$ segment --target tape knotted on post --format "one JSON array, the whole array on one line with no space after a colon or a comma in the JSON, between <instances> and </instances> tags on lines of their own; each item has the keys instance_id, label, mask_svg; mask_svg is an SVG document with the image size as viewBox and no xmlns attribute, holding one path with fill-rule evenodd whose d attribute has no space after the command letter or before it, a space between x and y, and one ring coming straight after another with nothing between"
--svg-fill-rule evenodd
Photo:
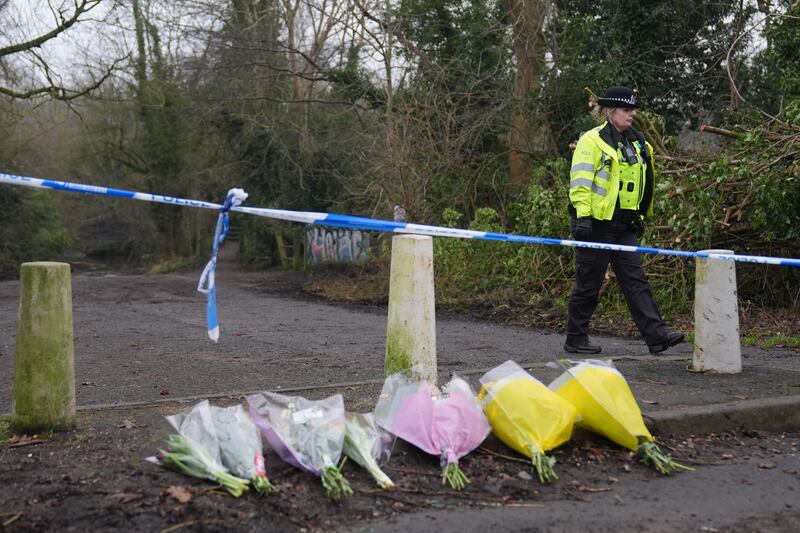
<instances>
[{"instance_id":1,"label":"tape knotted on post","mask_svg":"<svg viewBox=\"0 0 800 533\"><path fill-rule=\"evenodd\" d=\"M216 294L215 275L218 252L227 235L229 227L229 212L231 208L239 206L247 199L248 195L243 189L235 188L229 190L223 205L220 209L216 225L212 248L211 258L205 267L201 275L197 290L207 296L207 332L210 339L216 342L219 337L219 326L216 305Z\"/></svg>"}]
</instances>

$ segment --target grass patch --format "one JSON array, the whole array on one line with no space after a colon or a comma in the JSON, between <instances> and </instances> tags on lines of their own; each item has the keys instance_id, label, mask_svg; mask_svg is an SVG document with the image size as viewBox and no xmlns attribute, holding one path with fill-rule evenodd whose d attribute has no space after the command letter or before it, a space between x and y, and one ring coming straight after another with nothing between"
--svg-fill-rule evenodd
<instances>
[{"instance_id":1,"label":"grass patch","mask_svg":"<svg viewBox=\"0 0 800 533\"><path fill-rule=\"evenodd\" d=\"M793 347L800 348L800 335L789 335L779 334L768 336L750 334L742 337L741 341L743 346L772 347Z\"/></svg>"},{"instance_id":2,"label":"grass patch","mask_svg":"<svg viewBox=\"0 0 800 533\"><path fill-rule=\"evenodd\" d=\"M12 436L11 425L11 421L10 417L0 417L0 444L4 444L8 442Z\"/></svg>"},{"instance_id":3,"label":"grass patch","mask_svg":"<svg viewBox=\"0 0 800 533\"><path fill-rule=\"evenodd\" d=\"M160 261L149 266L148 271L149 274L166 274L174 272L199 265L201 261L199 257L192 257L188 258L182 257L176 257Z\"/></svg>"}]
</instances>

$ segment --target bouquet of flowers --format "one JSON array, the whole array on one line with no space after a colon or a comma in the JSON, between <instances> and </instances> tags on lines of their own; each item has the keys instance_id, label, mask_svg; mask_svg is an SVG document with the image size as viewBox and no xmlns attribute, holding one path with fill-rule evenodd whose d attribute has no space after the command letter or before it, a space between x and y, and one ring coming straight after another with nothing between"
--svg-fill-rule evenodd
<instances>
[{"instance_id":1,"label":"bouquet of flowers","mask_svg":"<svg viewBox=\"0 0 800 533\"><path fill-rule=\"evenodd\" d=\"M508 361L493 369L479 379L482 385L479 398L494 433L507 445L522 454L530 458L541 483L546 483L558 478L554 470L555 460L544 453L561 445L571 437L573 426L577 413L576 408L550 390L513 361Z\"/></svg>"},{"instance_id":2,"label":"bouquet of flowers","mask_svg":"<svg viewBox=\"0 0 800 533\"><path fill-rule=\"evenodd\" d=\"M426 381L414 381L402 374L393 374L386 379L375 410L375 419L378 424L395 435L413 444L429 454L439 456L443 470L443 483L447 482L454 490L460 490L470 481L458 466L458 460L478 446L490 432L490 427L470 386L462 378L454 377L445 388L445 393Z\"/></svg>"},{"instance_id":3,"label":"bouquet of flowers","mask_svg":"<svg viewBox=\"0 0 800 533\"><path fill-rule=\"evenodd\" d=\"M159 450L156 456L147 458L148 460L191 476L218 482L233 496L240 497L248 488L249 484L248 480L231 475L222 464L215 428L208 401L204 400L186 412L177 415L167 416L166 419L178 433L169 436L167 440L168 447Z\"/></svg>"},{"instance_id":4,"label":"bouquet of flowers","mask_svg":"<svg viewBox=\"0 0 800 533\"><path fill-rule=\"evenodd\" d=\"M262 494L274 492L276 488L269 480L266 474L260 433L241 404L225 408L212 406L211 411L218 444L223 464L235 475L249 480L253 489Z\"/></svg>"},{"instance_id":5,"label":"bouquet of flowers","mask_svg":"<svg viewBox=\"0 0 800 533\"><path fill-rule=\"evenodd\" d=\"M352 494L349 484L342 475L337 463L341 458L345 433L345 410L342 396L338 394L314 402L301 397L292 397L270 392L264 392L248 396L249 412L252 419L271 448L287 463L320 477L324 487L332 500L337 501Z\"/></svg>"},{"instance_id":6,"label":"bouquet of flowers","mask_svg":"<svg viewBox=\"0 0 800 533\"><path fill-rule=\"evenodd\" d=\"M343 450L346 455L368 471L373 477L380 487L385 489L394 487L392 480L380 469L379 465L388 462L394 442L394 436L376 425L373 414L346 413L346 430Z\"/></svg>"},{"instance_id":7,"label":"bouquet of flowers","mask_svg":"<svg viewBox=\"0 0 800 533\"><path fill-rule=\"evenodd\" d=\"M626 380L610 361L587 360L569 368L549 386L552 391L575 406L581 418L579 425L606 437L610 440L634 452L644 464L655 467L660 473L667 475L679 469L692 471L692 469L674 461L654 443L654 439L644 424L639 407Z\"/></svg>"}]
</instances>

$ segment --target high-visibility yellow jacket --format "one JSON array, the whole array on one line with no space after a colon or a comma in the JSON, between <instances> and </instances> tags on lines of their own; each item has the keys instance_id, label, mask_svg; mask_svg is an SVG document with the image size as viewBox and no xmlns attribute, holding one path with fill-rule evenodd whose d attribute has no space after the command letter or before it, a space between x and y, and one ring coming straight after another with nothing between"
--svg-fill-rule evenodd
<instances>
[{"instance_id":1,"label":"high-visibility yellow jacket","mask_svg":"<svg viewBox=\"0 0 800 533\"><path fill-rule=\"evenodd\" d=\"M607 123L603 124L583 134L580 138L574 151L570 173L569 198L576 211L577 217L591 216L600 220L611 220L615 210L620 187L621 155L617 149L601 138L600 133ZM650 193L648 205L639 207L639 212L651 216L653 212L653 194ZM653 165L652 160L653 149L651 145L645 141L650 154L649 165ZM655 183L650 183L650 190L654 193ZM642 161L640 149L637 145L637 154ZM645 176L645 168L641 168L641 175ZM646 165L640 161L639 165Z\"/></svg>"}]
</instances>

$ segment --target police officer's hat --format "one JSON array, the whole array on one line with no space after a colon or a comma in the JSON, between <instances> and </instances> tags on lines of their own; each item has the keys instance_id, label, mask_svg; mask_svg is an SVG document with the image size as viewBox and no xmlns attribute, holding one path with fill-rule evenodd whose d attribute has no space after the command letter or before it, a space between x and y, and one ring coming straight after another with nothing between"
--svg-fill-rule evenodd
<instances>
[{"instance_id":1,"label":"police officer's hat","mask_svg":"<svg viewBox=\"0 0 800 533\"><path fill-rule=\"evenodd\" d=\"M638 108L640 107L636 100L636 96L630 88L623 86L615 86L608 89L603 93L602 97L598 99L598 104L605 108Z\"/></svg>"}]
</instances>

